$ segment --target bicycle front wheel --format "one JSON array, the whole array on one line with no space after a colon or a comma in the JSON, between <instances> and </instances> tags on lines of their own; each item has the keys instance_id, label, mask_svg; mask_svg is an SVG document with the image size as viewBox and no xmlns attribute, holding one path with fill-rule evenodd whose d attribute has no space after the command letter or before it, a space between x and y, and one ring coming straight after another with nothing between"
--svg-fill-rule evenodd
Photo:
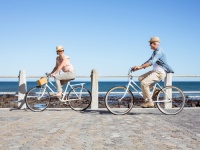
<instances>
[{"instance_id":1,"label":"bicycle front wheel","mask_svg":"<svg viewBox=\"0 0 200 150\"><path fill-rule=\"evenodd\" d=\"M92 100L90 91L85 88L80 86L81 87L75 87L69 91L69 93L67 97L67 98L69 102L70 107L74 110L79 111L83 111L87 109L91 104L91 102Z\"/></svg>"},{"instance_id":2,"label":"bicycle front wheel","mask_svg":"<svg viewBox=\"0 0 200 150\"><path fill-rule=\"evenodd\" d=\"M156 104L158 108L162 113L170 115L174 115L179 113L180 112L181 112L184 107L185 103L185 97L183 93L179 88L172 86L167 86L160 90L160 91L157 96L157 99Z\"/></svg>"},{"instance_id":3,"label":"bicycle front wheel","mask_svg":"<svg viewBox=\"0 0 200 150\"><path fill-rule=\"evenodd\" d=\"M109 111L114 114L119 115L125 114L129 112L132 109L133 105L133 99L134 99L133 95L130 90L127 90L126 87L114 87L110 89L107 93L105 99L106 106Z\"/></svg>"},{"instance_id":4,"label":"bicycle front wheel","mask_svg":"<svg viewBox=\"0 0 200 150\"><path fill-rule=\"evenodd\" d=\"M37 86L33 88L28 91L25 97L25 102L28 108L33 111L41 111L45 110L48 106L50 102L50 95L48 91L43 87Z\"/></svg>"}]
</instances>

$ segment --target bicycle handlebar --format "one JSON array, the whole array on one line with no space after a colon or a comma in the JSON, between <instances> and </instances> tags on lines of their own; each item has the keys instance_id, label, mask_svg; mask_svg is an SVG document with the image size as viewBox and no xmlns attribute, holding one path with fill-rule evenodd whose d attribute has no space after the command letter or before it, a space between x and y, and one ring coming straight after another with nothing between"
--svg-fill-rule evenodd
<instances>
[{"instance_id":1,"label":"bicycle handlebar","mask_svg":"<svg viewBox=\"0 0 200 150\"><path fill-rule=\"evenodd\" d=\"M49 81L49 79L51 76L50 77L48 72L46 72L45 75L46 78L48 78Z\"/></svg>"},{"instance_id":2,"label":"bicycle handlebar","mask_svg":"<svg viewBox=\"0 0 200 150\"><path fill-rule=\"evenodd\" d=\"M132 72L132 67L130 67L128 73L128 75L129 77Z\"/></svg>"},{"instance_id":3,"label":"bicycle handlebar","mask_svg":"<svg viewBox=\"0 0 200 150\"><path fill-rule=\"evenodd\" d=\"M135 72L137 70L134 71L132 67L130 67L128 72L128 76L130 76L132 72Z\"/></svg>"}]
</instances>

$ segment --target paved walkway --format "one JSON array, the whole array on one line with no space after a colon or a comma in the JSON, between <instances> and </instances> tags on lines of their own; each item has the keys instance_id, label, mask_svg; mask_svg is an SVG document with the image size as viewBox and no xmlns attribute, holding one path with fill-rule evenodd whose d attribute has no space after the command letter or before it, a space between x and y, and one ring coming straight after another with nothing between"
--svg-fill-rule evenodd
<instances>
[{"instance_id":1,"label":"paved walkway","mask_svg":"<svg viewBox=\"0 0 200 150\"><path fill-rule=\"evenodd\" d=\"M156 109L139 109L134 108L128 115L114 115L110 113L105 109L93 111L89 110L84 112L78 112L68 109L47 110L43 112L36 113L30 111L18 110L9 111L8 109L0 109L0 149L3 150L11 149L16 150L18 149L23 150L53 150L57 149L89 150L110 150L114 149L125 150L130 150L137 149L141 150L145 149L158 150L169 150L173 149L190 150L199 149L200 145L200 108L194 108L184 109L179 115L164 115Z\"/></svg>"}]
</instances>

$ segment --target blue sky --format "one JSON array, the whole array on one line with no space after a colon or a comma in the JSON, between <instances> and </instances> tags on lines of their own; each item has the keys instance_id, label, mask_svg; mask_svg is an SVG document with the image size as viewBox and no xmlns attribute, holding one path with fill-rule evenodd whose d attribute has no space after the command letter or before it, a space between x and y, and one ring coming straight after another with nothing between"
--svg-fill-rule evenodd
<instances>
[{"instance_id":1,"label":"blue sky","mask_svg":"<svg viewBox=\"0 0 200 150\"><path fill-rule=\"evenodd\" d=\"M200 49L198 45L200 42L200 0L104 0L16 0L0 0L0 48L1 54L0 65L1 71L0 76L13 76L18 75L20 69L26 70L27 75L34 75L39 76L51 71L55 64L56 53L54 48L58 45L63 45L65 48L65 54L71 57L71 62L74 66L78 76L89 76L92 69L96 69L99 75L126 75L129 67L142 64L151 56L152 52L149 46L148 41L151 36L159 36L161 40L161 47L167 56L168 63L175 71L175 75L200 75L200 66L198 62L200 55ZM136 75L139 75L151 69L150 68L136 72Z\"/></svg>"}]
</instances>

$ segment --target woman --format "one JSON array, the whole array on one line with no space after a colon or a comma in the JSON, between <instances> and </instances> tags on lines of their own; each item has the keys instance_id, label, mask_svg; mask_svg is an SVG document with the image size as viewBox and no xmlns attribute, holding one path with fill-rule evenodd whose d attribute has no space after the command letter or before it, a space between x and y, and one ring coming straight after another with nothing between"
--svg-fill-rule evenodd
<instances>
[{"instance_id":1,"label":"woman","mask_svg":"<svg viewBox=\"0 0 200 150\"><path fill-rule=\"evenodd\" d=\"M68 56L64 55L64 47L62 46L57 46L56 49L57 55L58 55L56 59L56 65L53 70L49 75L55 78L56 85L57 89L57 93L54 95L57 97L61 97L62 95L61 96L62 90L62 86L69 81L73 79L75 79L75 72L73 67L71 63L70 62L70 58ZM63 73L58 75L57 75L62 69Z\"/></svg>"}]
</instances>

